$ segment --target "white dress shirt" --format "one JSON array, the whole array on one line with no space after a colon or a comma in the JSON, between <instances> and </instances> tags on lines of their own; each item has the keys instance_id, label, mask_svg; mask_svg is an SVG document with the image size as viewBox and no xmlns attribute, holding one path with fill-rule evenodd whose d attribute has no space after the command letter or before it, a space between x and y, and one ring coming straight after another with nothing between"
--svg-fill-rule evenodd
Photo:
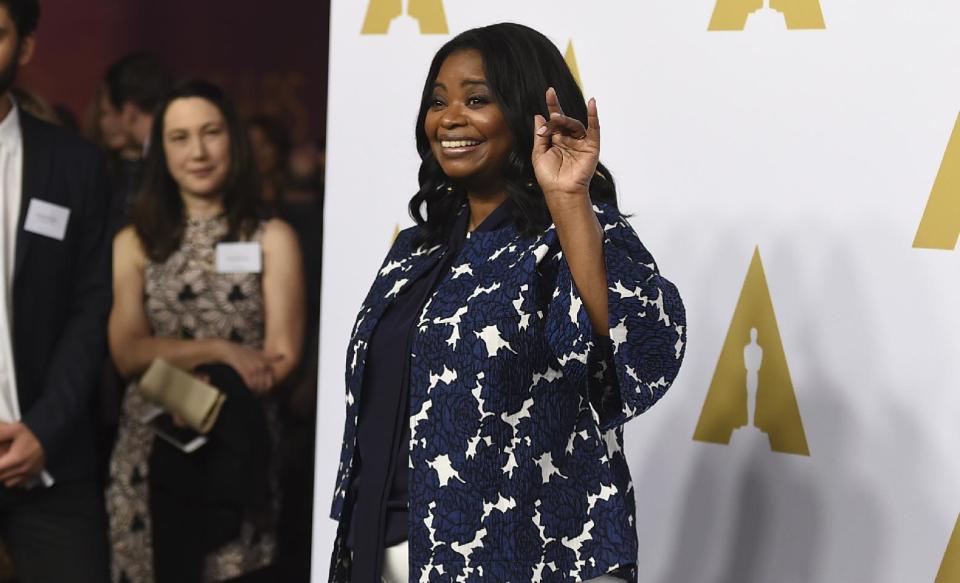
<instances>
[{"instance_id":1,"label":"white dress shirt","mask_svg":"<svg viewBox=\"0 0 960 583\"><path fill-rule=\"evenodd\" d=\"M0 123L0 232L0 262L2 278L0 282L0 422L18 422L21 418L14 366L12 344L12 289L16 238L22 193L23 148L18 106L10 97L0 97L0 99L11 99L14 105Z\"/></svg>"}]
</instances>

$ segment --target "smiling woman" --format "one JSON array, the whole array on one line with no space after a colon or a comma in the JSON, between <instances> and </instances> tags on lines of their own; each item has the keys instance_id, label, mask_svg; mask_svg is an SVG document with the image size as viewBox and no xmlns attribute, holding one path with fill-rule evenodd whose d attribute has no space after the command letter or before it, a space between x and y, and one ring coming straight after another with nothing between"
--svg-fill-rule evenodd
<instances>
[{"instance_id":1,"label":"smiling woman","mask_svg":"<svg viewBox=\"0 0 960 583\"><path fill-rule=\"evenodd\" d=\"M277 401L271 395L273 389L298 366L304 331L304 288L299 246L291 227L278 219L264 220L257 210L259 184L244 132L230 102L215 85L194 80L178 87L162 102L153 123L145 184L136 203L133 225L119 232L114 243L114 302L109 321L110 349L119 372L136 379L158 357L204 378L226 395L225 403L202 449L187 454L156 438L144 422L152 409L132 384L123 401L123 413L110 465L111 481L107 492L114 580L135 583L223 581L270 567L277 555L278 481L279 468L273 449L280 433ZM232 264L220 259L234 252Z\"/></svg>"},{"instance_id":2,"label":"smiling woman","mask_svg":"<svg viewBox=\"0 0 960 583\"><path fill-rule=\"evenodd\" d=\"M182 192L194 199L213 201L219 194L220 186L225 182L230 163L230 138L224 117L213 103L201 97L190 97L174 101L167 109L162 144L172 179L179 184Z\"/></svg>"},{"instance_id":3,"label":"smiling woman","mask_svg":"<svg viewBox=\"0 0 960 583\"><path fill-rule=\"evenodd\" d=\"M477 50L464 50L453 54L444 61L433 85L433 91L426 114L424 129L434 156L449 179L459 182L477 196L496 206L506 197L500 185L503 167L514 145L513 134L485 79L484 61ZM473 217L474 222L483 217Z\"/></svg>"},{"instance_id":4,"label":"smiling woman","mask_svg":"<svg viewBox=\"0 0 960 583\"><path fill-rule=\"evenodd\" d=\"M330 581L360 583L423 580L563 582L637 580L635 508L620 426L656 403L677 375L685 347L685 313L676 287L660 275L655 262L617 209L613 175L599 162L600 130L596 101L586 102L557 48L539 32L517 24L500 24L463 32L443 46L430 64L416 126L420 187L408 206L417 226L400 232L358 314L348 349L346 383L348 410L332 512L339 525L331 562ZM616 298L610 290L634 289L629 297Z\"/></svg>"}]
</instances>

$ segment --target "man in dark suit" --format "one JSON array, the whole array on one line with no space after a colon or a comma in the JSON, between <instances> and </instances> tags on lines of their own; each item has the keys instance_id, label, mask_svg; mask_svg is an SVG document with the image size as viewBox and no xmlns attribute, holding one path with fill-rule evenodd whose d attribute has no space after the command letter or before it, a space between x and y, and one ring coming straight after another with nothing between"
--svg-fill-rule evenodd
<instances>
[{"instance_id":1,"label":"man in dark suit","mask_svg":"<svg viewBox=\"0 0 960 583\"><path fill-rule=\"evenodd\" d=\"M39 14L38 0L0 0L0 484L0 536L12 556L19 580L25 583L59 581L104 583L107 579L106 523L101 491L98 485L91 400L104 358L106 320L111 302L106 207L108 188L101 156L92 145L19 109L8 93L19 67L30 61Z\"/></svg>"}]
</instances>

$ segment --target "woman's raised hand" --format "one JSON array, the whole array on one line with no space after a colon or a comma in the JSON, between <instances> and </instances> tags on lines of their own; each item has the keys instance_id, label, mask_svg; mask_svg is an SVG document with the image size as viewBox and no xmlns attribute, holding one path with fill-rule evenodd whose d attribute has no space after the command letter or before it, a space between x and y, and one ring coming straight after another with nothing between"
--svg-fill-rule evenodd
<instances>
[{"instance_id":1,"label":"woman's raised hand","mask_svg":"<svg viewBox=\"0 0 960 583\"><path fill-rule=\"evenodd\" d=\"M592 97L587 105L588 114L586 127L578 120L564 114L555 90L551 86L546 93L546 103L550 117L547 121L541 114L534 117L534 139L532 161L536 177L549 205L563 202L570 197L588 196L589 186L599 160L600 131L596 103Z\"/></svg>"}]
</instances>

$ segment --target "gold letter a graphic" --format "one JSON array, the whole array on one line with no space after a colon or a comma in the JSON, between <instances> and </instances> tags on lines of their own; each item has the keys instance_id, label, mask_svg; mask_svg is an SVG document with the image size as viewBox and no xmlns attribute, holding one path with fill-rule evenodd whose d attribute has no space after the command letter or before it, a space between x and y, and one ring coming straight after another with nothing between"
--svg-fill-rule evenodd
<instances>
[{"instance_id":1,"label":"gold letter a graphic","mask_svg":"<svg viewBox=\"0 0 960 583\"><path fill-rule=\"evenodd\" d=\"M954 249L960 236L960 116L958 118L944 156L919 228L913 244L913 248L922 248L950 250Z\"/></svg>"},{"instance_id":2,"label":"gold letter a graphic","mask_svg":"<svg viewBox=\"0 0 960 583\"><path fill-rule=\"evenodd\" d=\"M418 21L421 34L448 34L448 28L442 0L408 0L408 15ZM370 0L361 34L388 34L391 20L403 14L403 0Z\"/></svg>"},{"instance_id":3,"label":"gold letter a graphic","mask_svg":"<svg viewBox=\"0 0 960 583\"><path fill-rule=\"evenodd\" d=\"M755 426L768 435L771 448L776 452L810 455L772 303L758 248L754 253L719 359L694 436L694 440L723 444L729 444L733 430L748 425L747 378L744 351L754 338L762 349L762 363L757 371L757 380Z\"/></svg>"},{"instance_id":4,"label":"gold letter a graphic","mask_svg":"<svg viewBox=\"0 0 960 583\"><path fill-rule=\"evenodd\" d=\"M711 31L740 31L744 30L750 14L763 8L764 0L718 0L708 28ZM788 29L825 29L825 24L819 0L770 0L770 8L781 12L784 16Z\"/></svg>"},{"instance_id":5,"label":"gold letter a graphic","mask_svg":"<svg viewBox=\"0 0 960 583\"><path fill-rule=\"evenodd\" d=\"M580 76L579 68L576 57L573 44L571 38L568 43L564 56L565 61L578 86L583 90L582 82Z\"/></svg>"},{"instance_id":6,"label":"gold letter a graphic","mask_svg":"<svg viewBox=\"0 0 960 583\"><path fill-rule=\"evenodd\" d=\"M958 520L952 536L949 542L937 577L934 583L955 583L960 582L960 516Z\"/></svg>"}]
</instances>

